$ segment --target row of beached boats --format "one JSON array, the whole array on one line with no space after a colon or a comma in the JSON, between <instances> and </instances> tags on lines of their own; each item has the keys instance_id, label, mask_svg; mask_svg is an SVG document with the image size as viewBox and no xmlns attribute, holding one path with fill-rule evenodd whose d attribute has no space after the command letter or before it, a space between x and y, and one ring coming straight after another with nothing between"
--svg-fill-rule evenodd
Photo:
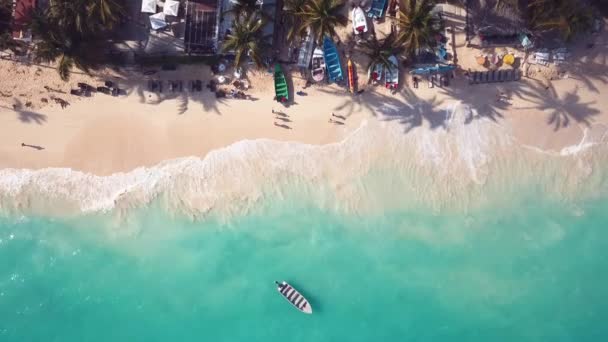
<instances>
[{"instance_id":1,"label":"row of beached boats","mask_svg":"<svg viewBox=\"0 0 608 342\"><path fill-rule=\"evenodd\" d=\"M393 55L388 57L389 65L385 66L384 64L380 63L376 64L373 69L368 72L370 72L369 79L374 83L382 83L384 80L385 87L389 89L397 89L399 84L399 63L397 57Z\"/></svg>"},{"instance_id":2,"label":"row of beached boats","mask_svg":"<svg viewBox=\"0 0 608 342\"><path fill-rule=\"evenodd\" d=\"M345 77L340 60L339 52L333 40L329 36L324 37L322 44L313 49L314 43L314 34L309 31L307 36L303 41L300 48L297 65L302 68L306 68L310 67L311 79L316 83L323 82L327 77L327 81L331 83L336 83L344 81ZM386 0L374 0L371 7L367 12L367 16L362 8L357 6L352 11L353 30L355 35L359 35L368 32L367 17L376 19L383 15L384 7ZM390 89L397 89L399 81L398 62L396 56L389 57L392 67L384 69L383 65L379 64L375 66L372 79L375 83L384 80L386 87ZM276 63L274 73L276 100L279 102L287 102L289 98L285 76L280 64ZM356 74L353 62L349 58L347 61L347 78L349 91L356 92Z\"/></svg>"}]
</instances>

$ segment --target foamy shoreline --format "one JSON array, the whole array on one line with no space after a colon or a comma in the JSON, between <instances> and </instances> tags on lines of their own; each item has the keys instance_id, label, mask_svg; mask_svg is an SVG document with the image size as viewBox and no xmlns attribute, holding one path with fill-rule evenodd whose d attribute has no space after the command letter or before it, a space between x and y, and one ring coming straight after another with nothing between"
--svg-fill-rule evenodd
<instances>
[{"instance_id":1,"label":"foamy shoreline","mask_svg":"<svg viewBox=\"0 0 608 342\"><path fill-rule=\"evenodd\" d=\"M128 89L128 97L115 98L99 94L89 99L73 99L66 109L51 105L39 110L13 109L3 103L0 110L0 210L15 211L54 212L53 207L61 207L68 212L91 212L137 207L163 197L168 209L179 209L199 215L238 203L239 209L258 201L277 183L323 184L324 190L343 203L342 209L357 211L381 209L391 202L367 200L363 186L357 183L370 172L384 168L396 170L397 180L404 180L412 198L438 206L464 198L471 203L483 197L481 188L524 179L521 184L547 173L556 179L549 192L564 194L583 191L586 177L592 179L588 184L601 184L608 137L607 87L603 77L571 78L553 81L550 88L534 79L523 78L520 82L470 86L462 75L457 75L448 88L412 88L406 84L397 94L391 94L384 88L367 85L363 94L352 96L336 85L320 85L306 89L307 96L296 96L294 104L286 109L272 100L272 77L267 74L251 74L253 88L249 93L255 100L218 99L209 91L158 96L145 91L145 79L136 77L117 81ZM204 84L213 76L206 66L182 66L178 71L160 72L156 77L163 79L202 79ZM343 125L328 123L332 112L342 117ZM280 110L288 115L283 121L274 117L272 110ZM304 80L294 77L294 89L301 89ZM41 70L43 79L55 70ZM277 127L275 123L284 124L290 128ZM39 150L21 144L43 147Z\"/></svg>"}]
</instances>

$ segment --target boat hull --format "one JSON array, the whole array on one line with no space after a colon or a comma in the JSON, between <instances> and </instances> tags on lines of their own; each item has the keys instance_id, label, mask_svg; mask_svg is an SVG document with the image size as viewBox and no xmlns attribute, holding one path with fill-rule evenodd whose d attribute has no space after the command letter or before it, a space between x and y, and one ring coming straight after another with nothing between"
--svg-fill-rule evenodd
<instances>
[{"instance_id":1,"label":"boat hull","mask_svg":"<svg viewBox=\"0 0 608 342\"><path fill-rule=\"evenodd\" d=\"M351 60L349 59L347 64L348 68L348 73L349 89L351 93L354 93L355 92L355 88L356 82L354 71L354 66Z\"/></svg>"},{"instance_id":2,"label":"boat hull","mask_svg":"<svg viewBox=\"0 0 608 342\"><path fill-rule=\"evenodd\" d=\"M326 35L323 42L323 53L329 81L332 82L340 82L344 79L340 61L340 57L337 49L333 41Z\"/></svg>"},{"instance_id":3,"label":"boat hull","mask_svg":"<svg viewBox=\"0 0 608 342\"><path fill-rule=\"evenodd\" d=\"M276 63L275 66L274 78L275 86L275 98L277 102L284 103L289 100L289 96L287 84L285 76L281 67L279 63Z\"/></svg>"},{"instance_id":4,"label":"boat hull","mask_svg":"<svg viewBox=\"0 0 608 342\"><path fill-rule=\"evenodd\" d=\"M353 28L354 34L357 35L362 33L366 33L368 31L367 20L364 11L359 7L355 7L352 12L352 16Z\"/></svg>"},{"instance_id":5,"label":"boat hull","mask_svg":"<svg viewBox=\"0 0 608 342\"><path fill-rule=\"evenodd\" d=\"M391 89L397 89L399 84L399 74L398 61L396 57L394 56L390 56L389 59L392 65L392 67L385 71L385 82L386 88Z\"/></svg>"},{"instance_id":6,"label":"boat hull","mask_svg":"<svg viewBox=\"0 0 608 342\"><path fill-rule=\"evenodd\" d=\"M312 308L307 300L298 291L285 281L280 282L282 283L276 282L277 286L277 290L281 296L287 300L291 305L300 311L307 314L312 314Z\"/></svg>"},{"instance_id":7,"label":"boat hull","mask_svg":"<svg viewBox=\"0 0 608 342\"><path fill-rule=\"evenodd\" d=\"M316 48L313 53L312 62L311 74L312 78L315 82L322 82L325 77L326 68L324 59L323 52L320 48Z\"/></svg>"}]
</instances>

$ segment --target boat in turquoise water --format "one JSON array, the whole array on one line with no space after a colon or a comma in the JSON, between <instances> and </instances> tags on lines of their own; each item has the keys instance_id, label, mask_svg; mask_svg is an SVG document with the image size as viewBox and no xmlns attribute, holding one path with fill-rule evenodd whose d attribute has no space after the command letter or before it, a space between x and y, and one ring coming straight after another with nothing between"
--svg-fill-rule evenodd
<instances>
[{"instance_id":1,"label":"boat in turquoise water","mask_svg":"<svg viewBox=\"0 0 608 342\"><path fill-rule=\"evenodd\" d=\"M309 303L304 296L301 295L298 291L285 281L279 282L275 281L276 285L277 285L277 289L282 296L287 300L296 308L303 313L312 314L312 308Z\"/></svg>"},{"instance_id":2,"label":"boat in turquoise water","mask_svg":"<svg viewBox=\"0 0 608 342\"><path fill-rule=\"evenodd\" d=\"M323 50L326 67L328 73L328 77L330 82L339 82L344 79L342 70L338 51L336 46L331 38L325 35L323 43Z\"/></svg>"}]
</instances>

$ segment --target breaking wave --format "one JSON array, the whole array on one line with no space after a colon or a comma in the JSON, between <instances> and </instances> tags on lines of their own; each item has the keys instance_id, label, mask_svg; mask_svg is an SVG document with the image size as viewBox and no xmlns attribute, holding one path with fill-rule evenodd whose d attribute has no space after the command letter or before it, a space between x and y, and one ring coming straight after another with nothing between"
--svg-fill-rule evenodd
<instances>
[{"instance_id":1,"label":"breaking wave","mask_svg":"<svg viewBox=\"0 0 608 342\"><path fill-rule=\"evenodd\" d=\"M608 160L605 145L592 144L585 149L579 146L577 151L553 156L532 151L514 143L508 128L478 115L474 109L457 102L446 108L444 125L434 129L419 127L409 130L397 123L385 120L389 108L379 108L379 119L364 123L341 142L321 146L290 142L281 142L264 139L241 141L211 152L203 158L191 157L165 161L153 167L141 167L129 172L100 176L64 168L50 168L38 170L0 169L0 209L4 212L59 214L86 212L125 211L159 201L166 210L189 213L194 216L215 212L232 214L247 211L266 197L283 197L295 192L309 197L321 207L356 212L375 210L386 210L396 203L422 204L436 207L473 205L488 200L488 193L517 191L514 185L541 184L540 190L565 196L586 191L607 193L606 181L600 166Z\"/></svg>"}]
</instances>

